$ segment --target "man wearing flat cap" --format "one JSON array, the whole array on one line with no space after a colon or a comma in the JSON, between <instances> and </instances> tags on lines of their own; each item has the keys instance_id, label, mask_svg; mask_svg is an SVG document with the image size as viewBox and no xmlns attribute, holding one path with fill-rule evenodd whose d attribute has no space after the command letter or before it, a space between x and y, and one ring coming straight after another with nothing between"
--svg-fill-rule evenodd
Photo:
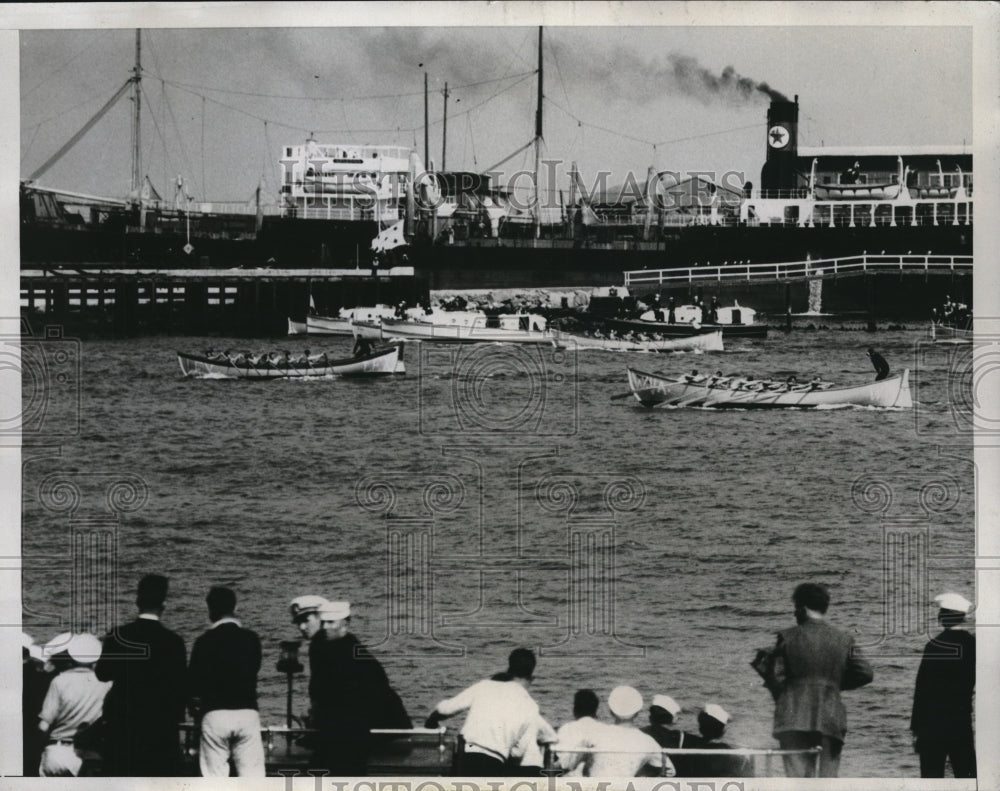
<instances>
[{"instance_id":1,"label":"man wearing flat cap","mask_svg":"<svg viewBox=\"0 0 1000 791\"><path fill-rule=\"evenodd\" d=\"M950 762L955 778L975 778L977 774L972 716L976 669L976 639L965 627L966 617L973 604L958 593L945 593L934 598L939 608L938 619L944 630L926 644L917 674L911 722L915 750L919 754L921 778L943 778L946 760Z\"/></svg>"},{"instance_id":2,"label":"man wearing flat cap","mask_svg":"<svg viewBox=\"0 0 1000 791\"><path fill-rule=\"evenodd\" d=\"M186 697L186 650L182 639L163 625L160 619L164 611L168 587L168 578L151 573L139 581L136 601L139 614L135 621L115 628L104 640L102 653L95 669L98 680L114 682L104 701L104 717L107 727L106 753L104 757L104 773L109 776L172 776L178 773L180 756L179 723L185 719Z\"/></svg>"},{"instance_id":3,"label":"man wearing flat cap","mask_svg":"<svg viewBox=\"0 0 1000 791\"><path fill-rule=\"evenodd\" d=\"M363 776L367 774L367 763L373 740L370 729L409 729L412 724L399 697L391 687L385 671L375 657L348 631L351 614L350 603L345 601L327 601L317 606L316 615L323 626L310 637L309 652L310 671L309 692L311 703L310 724L317 732L313 761L316 768L325 769L333 776Z\"/></svg>"}]
</instances>

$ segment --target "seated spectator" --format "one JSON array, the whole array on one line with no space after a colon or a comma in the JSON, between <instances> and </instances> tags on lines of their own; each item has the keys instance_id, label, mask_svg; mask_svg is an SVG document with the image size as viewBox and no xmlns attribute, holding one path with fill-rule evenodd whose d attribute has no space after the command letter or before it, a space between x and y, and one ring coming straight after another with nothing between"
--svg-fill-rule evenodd
<instances>
[{"instance_id":1,"label":"seated spectator","mask_svg":"<svg viewBox=\"0 0 1000 791\"><path fill-rule=\"evenodd\" d=\"M557 732L557 756L560 766L565 767L575 767L564 772L568 776L582 776L586 757L563 751L559 747L566 745L578 745L592 740L596 731L600 729L601 724L596 718L599 702L597 695L590 689L580 689L575 693L573 707L573 720L561 726Z\"/></svg>"},{"instance_id":2,"label":"seated spectator","mask_svg":"<svg viewBox=\"0 0 1000 791\"><path fill-rule=\"evenodd\" d=\"M750 756L730 755L700 755L691 757L691 771L685 776L696 777L754 777L753 764ZM731 745L721 740L730 716L721 706L707 702L698 715L698 724L701 737L698 747L708 749L733 749Z\"/></svg>"}]
</instances>

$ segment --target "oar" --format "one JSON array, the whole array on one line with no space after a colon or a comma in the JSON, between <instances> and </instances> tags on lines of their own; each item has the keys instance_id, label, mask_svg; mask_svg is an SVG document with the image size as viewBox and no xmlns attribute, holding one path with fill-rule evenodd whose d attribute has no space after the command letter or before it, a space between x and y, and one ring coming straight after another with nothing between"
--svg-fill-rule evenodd
<instances>
[{"instance_id":1,"label":"oar","mask_svg":"<svg viewBox=\"0 0 1000 791\"><path fill-rule=\"evenodd\" d=\"M635 394L631 391L621 393L611 396L609 400L617 400L626 398Z\"/></svg>"}]
</instances>

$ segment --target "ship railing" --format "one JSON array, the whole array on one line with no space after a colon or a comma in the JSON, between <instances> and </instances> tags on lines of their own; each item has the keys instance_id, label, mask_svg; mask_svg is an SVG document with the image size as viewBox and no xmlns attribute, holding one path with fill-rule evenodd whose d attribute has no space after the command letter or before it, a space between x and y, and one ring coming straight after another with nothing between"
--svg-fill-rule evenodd
<instances>
[{"instance_id":1,"label":"ship railing","mask_svg":"<svg viewBox=\"0 0 1000 791\"><path fill-rule=\"evenodd\" d=\"M681 756L697 756L714 757L729 756L750 759L754 768L752 775L759 777L774 777L774 757L798 755L811 756L813 760L813 777L819 777L822 752L822 747L816 747L793 749L759 748L727 748L723 749L701 748L661 748L660 753L661 761L660 776L669 776L669 763L665 759ZM554 749L555 745L547 745L545 752L545 768L550 769L559 769L559 756L582 754L599 755L624 755L645 756L651 753L643 751L615 751L596 748L586 748ZM763 772L757 769L756 758L764 758Z\"/></svg>"},{"instance_id":2,"label":"ship railing","mask_svg":"<svg viewBox=\"0 0 1000 791\"><path fill-rule=\"evenodd\" d=\"M401 775L449 776L454 773L458 756L464 747L461 737L442 726L438 728L370 729L373 740L368 766L368 775ZM278 775L291 774L310 766L313 748L309 741L318 733L313 729L290 726L265 726L260 729L268 773ZM774 777L774 758L795 755L812 756L815 776L819 774L822 747L797 749L751 748L661 748L661 776L668 776L666 757L692 756L748 758L752 762L754 775L761 777ZM547 774L557 774L561 772L560 756L583 754L606 755L648 755L648 752L602 750L598 748L559 749L557 745L546 745L543 754L543 765ZM201 729L194 722L180 725L183 754L187 762L197 762ZM758 759L763 759L763 768L758 767Z\"/></svg>"},{"instance_id":3,"label":"ship railing","mask_svg":"<svg viewBox=\"0 0 1000 791\"><path fill-rule=\"evenodd\" d=\"M705 264L688 267L654 270L634 270L625 272L625 285L629 287L732 281L750 282L755 281L769 282L864 275L870 273L898 272L903 274L956 273L972 273L973 257L969 255L915 255L911 254L901 255L871 254L864 253L855 256L772 263L724 262L720 265Z\"/></svg>"}]
</instances>

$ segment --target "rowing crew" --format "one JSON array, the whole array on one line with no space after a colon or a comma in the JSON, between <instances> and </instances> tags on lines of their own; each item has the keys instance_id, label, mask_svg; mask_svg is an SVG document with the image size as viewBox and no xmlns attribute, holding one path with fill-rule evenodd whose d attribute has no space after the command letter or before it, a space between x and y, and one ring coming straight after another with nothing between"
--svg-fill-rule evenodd
<instances>
[{"instance_id":1,"label":"rowing crew","mask_svg":"<svg viewBox=\"0 0 1000 791\"><path fill-rule=\"evenodd\" d=\"M598 339L615 340L619 340L629 342L639 342L660 341L668 339L672 336L666 336L660 333L646 333L639 331L626 331L619 334L613 329L608 330L607 334L602 333L599 328L591 332L584 332L586 336Z\"/></svg>"},{"instance_id":2,"label":"rowing crew","mask_svg":"<svg viewBox=\"0 0 1000 791\"><path fill-rule=\"evenodd\" d=\"M800 383L794 375L790 376L783 382L776 382L770 379L758 380L751 376L740 377L732 376L724 376L721 370L712 375L699 374L696 368L690 374L685 376L684 380L691 384L703 385L709 388L752 391L801 392L807 392L819 389L829 389L833 383L822 381L818 375L806 383Z\"/></svg>"},{"instance_id":3,"label":"rowing crew","mask_svg":"<svg viewBox=\"0 0 1000 791\"><path fill-rule=\"evenodd\" d=\"M238 367L247 367L282 368L292 366L309 366L326 364L328 360L325 352L319 355L311 355L310 350L306 349L302 355L293 356L287 349L281 353L270 352L255 354L248 352L240 352L233 354L228 350L217 352L210 349L205 351L204 356L214 362L225 362Z\"/></svg>"}]
</instances>

